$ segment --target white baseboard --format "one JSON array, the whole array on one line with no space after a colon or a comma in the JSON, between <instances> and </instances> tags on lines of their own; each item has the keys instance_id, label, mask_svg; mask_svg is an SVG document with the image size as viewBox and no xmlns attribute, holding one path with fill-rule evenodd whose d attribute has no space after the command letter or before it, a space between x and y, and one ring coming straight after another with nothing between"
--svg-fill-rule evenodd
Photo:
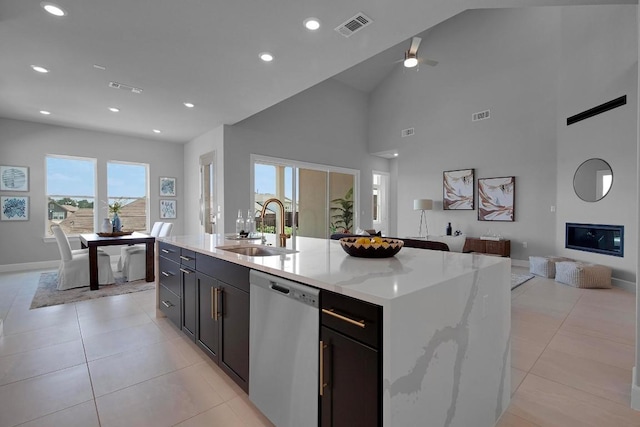
<instances>
[{"instance_id":1,"label":"white baseboard","mask_svg":"<svg viewBox=\"0 0 640 427\"><path fill-rule=\"evenodd\" d=\"M634 366L632 370L632 378L631 401L631 408L635 410L640 411L640 386L636 384L636 367Z\"/></svg>"},{"instance_id":2,"label":"white baseboard","mask_svg":"<svg viewBox=\"0 0 640 427\"><path fill-rule=\"evenodd\" d=\"M9 272L36 270L42 269L57 268L60 264L60 260L53 260L51 261L33 262L14 264L10 264L0 265L0 273Z\"/></svg>"},{"instance_id":3,"label":"white baseboard","mask_svg":"<svg viewBox=\"0 0 640 427\"><path fill-rule=\"evenodd\" d=\"M512 257L511 261L511 265L517 267L529 267L529 262L528 260L524 260L514 259Z\"/></svg>"}]
</instances>

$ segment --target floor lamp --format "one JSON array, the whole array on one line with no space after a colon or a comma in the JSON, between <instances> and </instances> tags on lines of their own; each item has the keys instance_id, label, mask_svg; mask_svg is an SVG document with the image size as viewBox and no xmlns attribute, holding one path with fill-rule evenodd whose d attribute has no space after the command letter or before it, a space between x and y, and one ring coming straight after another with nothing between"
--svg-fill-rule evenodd
<instances>
[{"instance_id":1,"label":"floor lamp","mask_svg":"<svg viewBox=\"0 0 640 427\"><path fill-rule=\"evenodd\" d=\"M432 210L433 202L431 199L414 199L414 210L419 210L421 211L419 227L419 232L418 237L425 237L428 235L428 228L425 211ZM423 221L425 228L425 235L423 236L422 231Z\"/></svg>"}]
</instances>

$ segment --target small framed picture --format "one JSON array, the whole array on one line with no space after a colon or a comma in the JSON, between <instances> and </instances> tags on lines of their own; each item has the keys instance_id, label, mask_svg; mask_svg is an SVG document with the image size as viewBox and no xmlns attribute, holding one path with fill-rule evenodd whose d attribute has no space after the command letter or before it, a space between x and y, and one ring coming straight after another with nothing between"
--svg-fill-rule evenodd
<instances>
[{"instance_id":1,"label":"small framed picture","mask_svg":"<svg viewBox=\"0 0 640 427\"><path fill-rule=\"evenodd\" d=\"M478 220L483 221L515 221L515 176L507 177L485 178L478 179Z\"/></svg>"},{"instance_id":2,"label":"small framed picture","mask_svg":"<svg viewBox=\"0 0 640 427\"><path fill-rule=\"evenodd\" d=\"M29 171L28 167L12 166L0 166L0 190L5 191L22 191L24 192L29 191Z\"/></svg>"},{"instance_id":3,"label":"small framed picture","mask_svg":"<svg viewBox=\"0 0 640 427\"><path fill-rule=\"evenodd\" d=\"M177 216L177 200L166 200L160 199L160 219L175 219Z\"/></svg>"},{"instance_id":4,"label":"small framed picture","mask_svg":"<svg viewBox=\"0 0 640 427\"><path fill-rule=\"evenodd\" d=\"M160 197L176 197L176 178L168 177L160 177Z\"/></svg>"},{"instance_id":5,"label":"small framed picture","mask_svg":"<svg viewBox=\"0 0 640 427\"><path fill-rule=\"evenodd\" d=\"M5 221L25 221L29 220L29 196L0 196L0 220Z\"/></svg>"}]
</instances>

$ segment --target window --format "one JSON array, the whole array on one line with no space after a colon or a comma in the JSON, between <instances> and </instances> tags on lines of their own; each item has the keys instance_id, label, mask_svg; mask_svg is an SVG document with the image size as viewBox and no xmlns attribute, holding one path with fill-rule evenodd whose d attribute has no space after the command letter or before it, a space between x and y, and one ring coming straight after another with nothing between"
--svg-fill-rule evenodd
<instances>
[{"instance_id":1,"label":"window","mask_svg":"<svg viewBox=\"0 0 640 427\"><path fill-rule=\"evenodd\" d=\"M46 176L46 193L48 211L45 235L52 236L50 225L56 223L68 234L93 233L95 224L94 215L94 209L96 189L96 160L84 158L64 156L54 156L48 155L45 160Z\"/></svg>"},{"instance_id":2,"label":"window","mask_svg":"<svg viewBox=\"0 0 640 427\"><path fill-rule=\"evenodd\" d=\"M118 205L121 206L118 216L120 217L122 229L128 231L143 231L148 229L147 225L149 216L148 201L148 164L116 162L107 162L107 195L110 206Z\"/></svg>"}]
</instances>

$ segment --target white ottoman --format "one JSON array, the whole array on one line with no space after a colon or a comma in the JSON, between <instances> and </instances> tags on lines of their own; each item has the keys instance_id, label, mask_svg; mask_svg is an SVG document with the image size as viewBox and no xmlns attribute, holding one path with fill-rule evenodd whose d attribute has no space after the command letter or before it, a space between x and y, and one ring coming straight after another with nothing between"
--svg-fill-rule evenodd
<instances>
[{"instance_id":1,"label":"white ottoman","mask_svg":"<svg viewBox=\"0 0 640 427\"><path fill-rule=\"evenodd\" d=\"M530 273L539 276L549 278L554 278L556 275L556 263L562 261L574 261L568 258L551 256L529 256L530 268Z\"/></svg>"},{"instance_id":2,"label":"white ottoman","mask_svg":"<svg viewBox=\"0 0 640 427\"><path fill-rule=\"evenodd\" d=\"M611 284L612 268L602 265L571 261L562 261L556 263L556 281L565 284L579 288L600 288L611 289Z\"/></svg>"}]
</instances>

